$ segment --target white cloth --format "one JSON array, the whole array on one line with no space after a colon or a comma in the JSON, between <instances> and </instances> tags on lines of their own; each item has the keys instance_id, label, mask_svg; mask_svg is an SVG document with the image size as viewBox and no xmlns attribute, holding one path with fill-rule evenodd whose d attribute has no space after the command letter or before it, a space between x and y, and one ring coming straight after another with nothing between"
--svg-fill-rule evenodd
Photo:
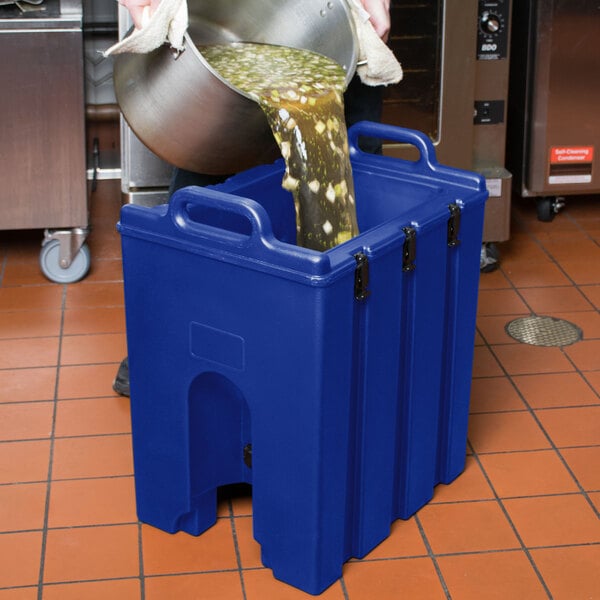
<instances>
[{"instance_id":1,"label":"white cloth","mask_svg":"<svg viewBox=\"0 0 600 600\"><path fill-rule=\"evenodd\" d=\"M364 84L370 86L376 86L394 84L402 80L403 76L402 67L389 47L379 36L369 20L370 16L358 0L351 0L350 3L357 33L359 51L357 73Z\"/></svg>"},{"instance_id":2,"label":"white cloth","mask_svg":"<svg viewBox=\"0 0 600 600\"><path fill-rule=\"evenodd\" d=\"M148 53L167 42L175 49L179 51L183 50L185 33L188 27L188 13L187 0L161 0L155 12L149 16L149 6L145 9L149 18L145 18L141 29L136 29L127 37L104 52L104 56L126 52L135 53Z\"/></svg>"}]
</instances>

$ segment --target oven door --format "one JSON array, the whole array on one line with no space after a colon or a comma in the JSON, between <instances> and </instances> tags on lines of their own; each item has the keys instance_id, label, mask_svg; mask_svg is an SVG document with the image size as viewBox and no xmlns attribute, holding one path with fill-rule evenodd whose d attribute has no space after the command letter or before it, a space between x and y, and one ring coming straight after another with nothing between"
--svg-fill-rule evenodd
<instances>
[{"instance_id":1,"label":"oven door","mask_svg":"<svg viewBox=\"0 0 600 600\"><path fill-rule=\"evenodd\" d=\"M414 129L427 133L435 146L438 160L450 166L467 169L472 167L477 34L478 22L478 0L429 0L417 3L404 0L391 0L392 29L389 44L403 66L404 78L399 84L386 88L382 121L386 123ZM416 149L400 144L385 144L385 154L396 157L412 159L416 158Z\"/></svg>"}]
</instances>

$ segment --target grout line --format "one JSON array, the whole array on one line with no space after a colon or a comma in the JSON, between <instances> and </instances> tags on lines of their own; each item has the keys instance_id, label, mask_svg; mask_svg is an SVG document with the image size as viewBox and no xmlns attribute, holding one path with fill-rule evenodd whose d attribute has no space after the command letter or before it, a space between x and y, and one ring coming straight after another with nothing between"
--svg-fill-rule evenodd
<instances>
[{"instance_id":1,"label":"grout line","mask_svg":"<svg viewBox=\"0 0 600 600\"><path fill-rule=\"evenodd\" d=\"M417 512L414 516L415 520L425 546L429 557L432 561L447 600L451 600L452 598L442 573L437 559L437 555L434 553Z\"/></svg>"},{"instance_id":2,"label":"grout line","mask_svg":"<svg viewBox=\"0 0 600 600\"><path fill-rule=\"evenodd\" d=\"M233 507L233 503L232 499L228 499L228 516L232 532L237 565L237 571L239 575L242 594L242 599L246 600L247 597L245 587L242 562L237 533L235 517Z\"/></svg>"},{"instance_id":3,"label":"grout line","mask_svg":"<svg viewBox=\"0 0 600 600\"><path fill-rule=\"evenodd\" d=\"M472 452L472 455L476 461L493 493L497 503L508 522L520 545L522 550L525 554L544 589L549 599L552 600L553 597L531 554L530 550L525 544L516 526L510 516L505 506L503 501L498 494L492 482L471 443L467 442Z\"/></svg>"},{"instance_id":4,"label":"grout line","mask_svg":"<svg viewBox=\"0 0 600 600\"><path fill-rule=\"evenodd\" d=\"M66 304L67 289L67 285L62 285L61 316L60 321L55 382L54 391L52 425L50 437L50 445L48 463L48 471L47 484L42 535L42 540L40 556L40 562L38 582L38 600L42 600L43 596L43 590L45 563L46 548L48 533L48 525L51 494L54 447L54 436L55 432L58 402L58 392L60 376L60 366L62 347L62 335L64 324L64 312Z\"/></svg>"},{"instance_id":5,"label":"grout line","mask_svg":"<svg viewBox=\"0 0 600 600\"><path fill-rule=\"evenodd\" d=\"M344 600L350 600L349 594L346 585L344 577L343 573L339 580ZM347 563L348 562L344 563L347 564Z\"/></svg>"},{"instance_id":6,"label":"grout line","mask_svg":"<svg viewBox=\"0 0 600 600\"><path fill-rule=\"evenodd\" d=\"M146 594L146 587L145 585L146 579L144 567L143 544L143 524L139 521L137 522L138 534L138 549L139 571L140 593L140 600L145 600Z\"/></svg>"}]
</instances>

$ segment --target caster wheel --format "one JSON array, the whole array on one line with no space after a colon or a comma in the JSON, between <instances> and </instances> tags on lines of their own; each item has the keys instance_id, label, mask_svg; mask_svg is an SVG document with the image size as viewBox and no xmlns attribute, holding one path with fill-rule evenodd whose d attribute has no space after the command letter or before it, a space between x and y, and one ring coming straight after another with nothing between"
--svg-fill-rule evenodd
<instances>
[{"instance_id":1,"label":"caster wheel","mask_svg":"<svg viewBox=\"0 0 600 600\"><path fill-rule=\"evenodd\" d=\"M91 263L91 257L89 249L87 245L83 244L79 251L74 257L70 266L65 269L60 266L60 242L57 240L51 240L43 245L40 254L40 266L43 273L48 279L57 283L73 283L79 281L88 273Z\"/></svg>"},{"instance_id":2,"label":"caster wheel","mask_svg":"<svg viewBox=\"0 0 600 600\"><path fill-rule=\"evenodd\" d=\"M537 212L538 220L544 222L551 222L559 211L563 208L565 204L563 198L541 197L536 200L537 208Z\"/></svg>"},{"instance_id":3,"label":"caster wheel","mask_svg":"<svg viewBox=\"0 0 600 600\"><path fill-rule=\"evenodd\" d=\"M499 266L500 253L496 245L490 242L491 243L483 243L481 248L480 261L480 273L488 273L497 270Z\"/></svg>"}]
</instances>

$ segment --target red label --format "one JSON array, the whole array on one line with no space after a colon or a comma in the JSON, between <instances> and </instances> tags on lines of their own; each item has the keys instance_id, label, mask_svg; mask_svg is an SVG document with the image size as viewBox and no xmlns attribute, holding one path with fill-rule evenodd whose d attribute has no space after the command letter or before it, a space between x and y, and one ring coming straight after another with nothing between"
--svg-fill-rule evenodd
<instances>
[{"instance_id":1,"label":"red label","mask_svg":"<svg viewBox=\"0 0 600 600\"><path fill-rule=\"evenodd\" d=\"M585 147L551 147L550 162L552 164L575 163L590 163L593 161L594 151L594 147L590 146Z\"/></svg>"}]
</instances>

